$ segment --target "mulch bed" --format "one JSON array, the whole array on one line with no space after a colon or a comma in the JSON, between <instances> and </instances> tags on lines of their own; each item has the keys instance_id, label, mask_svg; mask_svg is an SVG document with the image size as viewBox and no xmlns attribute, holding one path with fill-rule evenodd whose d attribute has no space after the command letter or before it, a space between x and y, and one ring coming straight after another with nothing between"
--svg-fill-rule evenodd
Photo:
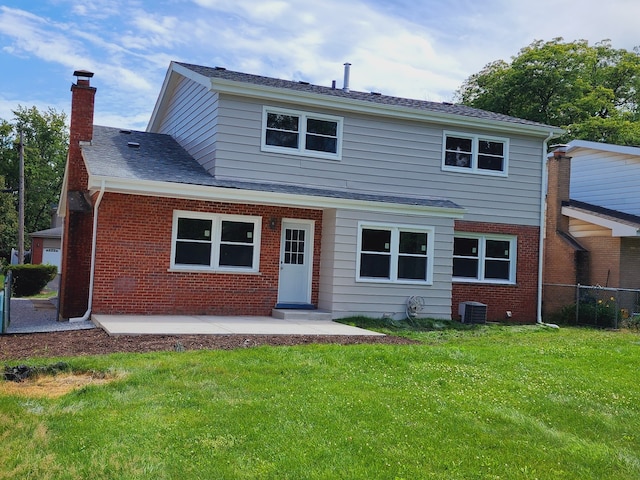
<instances>
[{"instance_id":1,"label":"mulch bed","mask_svg":"<svg viewBox=\"0 0 640 480\"><path fill-rule=\"evenodd\" d=\"M262 345L285 346L312 344L339 344L343 345L362 344L406 344L417 343L409 339L395 336L339 336L305 335L134 335L110 336L101 329L93 329L46 333L14 334L0 336L0 360L12 360L33 357L62 357L106 354L120 352L139 352L199 350L204 349L220 349L224 350L253 347Z\"/></svg>"}]
</instances>

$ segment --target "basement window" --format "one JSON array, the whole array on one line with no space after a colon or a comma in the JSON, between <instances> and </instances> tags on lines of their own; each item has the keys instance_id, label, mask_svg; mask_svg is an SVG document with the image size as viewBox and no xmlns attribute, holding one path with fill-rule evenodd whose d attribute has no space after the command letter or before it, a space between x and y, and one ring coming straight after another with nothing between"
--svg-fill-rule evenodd
<instances>
[{"instance_id":1,"label":"basement window","mask_svg":"<svg viewBox=\"0 0 640 480\"><path fill-rule=\"evenodd\" d=\"M261 217L219 215L196 212L174 211L172 238L171 268L178 270L239 271L252 272L258 272L259 258L261 223Z\"/></svg>"}]
</instances>

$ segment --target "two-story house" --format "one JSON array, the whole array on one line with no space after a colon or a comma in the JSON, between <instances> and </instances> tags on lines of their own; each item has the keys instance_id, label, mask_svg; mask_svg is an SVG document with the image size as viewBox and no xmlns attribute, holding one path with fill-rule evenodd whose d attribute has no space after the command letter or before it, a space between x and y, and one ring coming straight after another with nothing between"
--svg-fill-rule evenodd
<instances>
[{"instance_id":1,"label":"two-story house","mask_svg":"<svg viewBox=\"0 0 640 480\"><path fill-rule=\"evenodd\" d=\"M92 125L95 88L90 86L91 72L77 71L78 81L72 87L71 142L60 211L66 212L61 293L61 317L68 318L98 313L145 314L270 315L273 308L317 308L331 312L333 318L356 315L404 317L407 298L417 296L424 301L421 316L446 319L458 317L458 305L469 300L486 304L488 318L536 322L541 288L540 246L544 208L546 142L561 131L553 127L453 104L413 100L350 90L347 80L342 88L315 85L175 62L169 68L146 132Z\"/></svg>"}]
</instances>

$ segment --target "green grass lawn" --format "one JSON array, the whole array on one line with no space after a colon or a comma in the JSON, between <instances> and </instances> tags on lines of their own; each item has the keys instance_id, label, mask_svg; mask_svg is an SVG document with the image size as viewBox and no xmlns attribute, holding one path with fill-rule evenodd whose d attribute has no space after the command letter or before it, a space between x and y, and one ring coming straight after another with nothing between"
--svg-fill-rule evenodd
<instances>
[{"instance_id":1,"label":"green grass lawn","mask_svg":"<svg viewBox=\"0 0 640 480\"><path fill-rule=\"evenodd\" d=\"M74 369L118 373L121 377L106 385L85 387L55 399L0 395L0 478L41 479L565 479L640 479L640 334L567 328L481 326L467 330L449 330L411 334L423 343L403 346L384 345L264 347L224 351L194 351L145 354L121 354L66 359ZM31 359L32 364L39 365L59 359Z\"/></svg>"}]
</instances>

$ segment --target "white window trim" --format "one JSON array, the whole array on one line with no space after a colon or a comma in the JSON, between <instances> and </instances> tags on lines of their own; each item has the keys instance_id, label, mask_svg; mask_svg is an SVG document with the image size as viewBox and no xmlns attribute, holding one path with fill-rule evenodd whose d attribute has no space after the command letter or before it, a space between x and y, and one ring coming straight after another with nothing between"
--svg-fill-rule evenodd
<instances>
[{"instance_id":1,"label":"white window trim","mask_svg":"<svg viewBox=\"0 0 640 480\"><path fill-rule=\"evenodd\" d=\"M512 285L516 285L517 261L517 236L511 235L489 234L466 233L462 232L454 232L454 238L460 238L479 239L478 246L479 250L478 255L478 278L460 277L453 277L452 280L458 283L476 283L491 284ZM510 241L510 257L509 280L489 279L484 279L485 262L486 258L485 254L486 244L486 240Z\"/></svg>"},{"instance_id":2,"label":"white window trim","mask_svg":"<svg viewBox=\"0 0 640 480\"><path fill-rule=\"evenodd\" d=\"M372 222L358 222L356 258L356 281L366 283L404 284L433 285L433 272L435 244L435 228L431 226L424 226L405 224L395 224ZM363 229L391 230L391 245L390 278L383 278L361 277L360 274L361 254L362 234ZM397 266L399 254L399 235L400 231L406 232L427 233L427 280L397 279Z\"/></svg>"},{"instance_id":3,"label":"white window trim","mask_svg":"<svg viewBox=\"0 0 640 480\"><path fill-rule=\"evenodd\" d=\"M504 177L508 177L509 153L509 138L497 137L486 135L471 134L452 131L443 131L443 138L442 149L441 170L446 171L468 173L474 174ZM458 167L445 164L446 156L446 140L448 136L472 140L472 163L471 167ZM478 143L483 140L494 142L499 142L504 144L504 150L503 171L496 171L477 168L478 160Z\"/></svg>"},{"instance_id":4,"label":"white window trim","mask_svg":"<svg viewBox=\"0 0 640 480\"><path fill-rule=\"evenodd\" d=\"M257 216L229 215L201 212L174 210L173 215L172 236L170 266L170 271L190 271L213 272L250 273L257 273L259 270L262 217ZM212 245L211 262L209 266L191 265L193 264L175 264L175 258L179 218L188 218L212 221L211 241ZM221 240L221 227L223 221L232 221L250 223L254 223L254 235L253 239L254 253L251 267L243 267L219 266L219 260Z\"/></svg>"},{"instance_id":5,"label":"white window trim","mask_svg":"<svg viewBox=\"0 0 640 480\"><path fill-rule=\"evenodd\" d=\"M261 140L261 151L275 153L280 153L335 160L341 160L342 156L343 122L343 117L286 109L277 107L263 106ZM266 144L267 122L267 117L268 113L275 113L300 117L299 128L299 143L298 148L283 147ZM312 150L306 150L304 144L304 140L306 136L307 118L337 122L336 137L336 153L324 152Z\"/></svg>"}]
</instances>

